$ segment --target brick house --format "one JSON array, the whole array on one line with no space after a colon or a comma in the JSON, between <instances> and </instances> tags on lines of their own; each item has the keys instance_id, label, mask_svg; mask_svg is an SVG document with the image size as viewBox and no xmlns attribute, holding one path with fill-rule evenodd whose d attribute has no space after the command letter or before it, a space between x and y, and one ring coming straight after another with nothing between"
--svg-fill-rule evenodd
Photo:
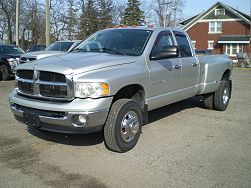
<instances>
[{"instance_id":1,"label":"brick house","mask_svg":"<svg viewBox=\"0 0 251 188\"><path fill-rule=\"evenodd\" d=\"M182 27L189 35L192 41L193 45L196 50L211 50L213 53L220 54L218 53L227 54L234 59L235 59L238 53L247 53L251 58L250 31L250 26L251 28L250 19L251 18L249 15L245 14L240 11L220 2L219 1L207 10L200 14L179 23L184 26Z\"/></svg>"}]
</instances>

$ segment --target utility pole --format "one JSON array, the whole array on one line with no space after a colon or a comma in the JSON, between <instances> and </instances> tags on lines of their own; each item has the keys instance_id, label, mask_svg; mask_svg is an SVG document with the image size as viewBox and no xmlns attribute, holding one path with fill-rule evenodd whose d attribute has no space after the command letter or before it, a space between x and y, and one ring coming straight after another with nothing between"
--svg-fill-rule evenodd
<instances>
[{"instance_id":1,"label":"utility pole","mask_svg":"<svg viewBox=\"0 0 251 188\"><path fill-rule=\"evenodd\" d=\"M178 26L177 25L176 14L177 7L177 3L176 0L174 0L174 6L173 4L174 14L174 27Z\"/></svg>"},{"instance_id":2,"label":"utility pole","mask_svg":"<svg viewBox=\"0 0 251 188\"><path fill-rule=\"evenodd\" d=\"M16 0L16 46L19 46L19 0Z\"/></svg>"},{"instance_id":3,"label":"utility pole","mask_svg":"<svg viewBox=\"0 0 251 188\"><path fill-rule=\"evenodd\" d=\"M50 13L49 9L50 5L49 4L49 0L46 0L46 46L48 47L50 43Z\"/></svg>"}]
</instances>

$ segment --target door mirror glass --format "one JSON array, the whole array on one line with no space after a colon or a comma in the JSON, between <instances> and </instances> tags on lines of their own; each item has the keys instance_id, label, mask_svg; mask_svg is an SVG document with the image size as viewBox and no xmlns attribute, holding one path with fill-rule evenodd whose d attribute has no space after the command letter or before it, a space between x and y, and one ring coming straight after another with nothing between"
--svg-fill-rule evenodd
<instances>
[{"instance_id":1,"label":"door mirror glass","mask_svg":"<svg viewBox=\"0 0 251 188\"><path fill-rule=\"evenodd\" d=\"M179 50L178 46L165 46L160 50L156 51L152 51L150 57L151 60L158 60L163 59L174 58L179 56Z\"/></svg>"}]
</instances>

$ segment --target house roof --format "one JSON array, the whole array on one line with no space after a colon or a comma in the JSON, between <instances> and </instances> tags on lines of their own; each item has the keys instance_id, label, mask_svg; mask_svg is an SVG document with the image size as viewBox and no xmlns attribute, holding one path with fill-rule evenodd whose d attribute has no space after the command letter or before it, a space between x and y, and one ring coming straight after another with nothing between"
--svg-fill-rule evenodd
<instances>
[{"instance_id":1,"label":"house roof","mask_svg":"<svg viewBox=\"0 0 251 188\"><path fill-rule=\"evenodd\" d=\"M237 17L242 19L249 24L250 24L251 16L248 15L225 4L221 2L218 2L216 3L208 9L200 14L197 15L187 19L180 22L181 25L183 25L183 29L186 30L193 26L195 24L200 20L206 16L208 14L215 8L219 6L223 7L224 8L233 14L237 16Z\"/></svg>"},{"instance_id":2,"label":"house roof","mask_svg":"<svg viewBox=\"0 0 251 188\"><path fill-rule=\"evenodd\" d=\"M250 41L250 35L222 35L219 40L218 43L226 44L227 43L249 43Z\"/></svg>"}]
</instances>

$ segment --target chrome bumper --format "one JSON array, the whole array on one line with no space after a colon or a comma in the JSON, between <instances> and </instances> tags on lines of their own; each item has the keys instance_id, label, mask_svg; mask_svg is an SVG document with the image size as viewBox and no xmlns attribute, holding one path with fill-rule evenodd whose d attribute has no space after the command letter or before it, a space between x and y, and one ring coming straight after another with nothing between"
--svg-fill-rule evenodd
<instances>
[{"instance_id":1,"label":"chrome bumper","mask_svg":"<svg viewBox=\"0 0 251 188\"><path fill-rule=\"evenodd\" d=\"M103 126L104 125L109 112L109 105L104 109L100 110L96 109L92 110L82 109L84 104L79 102L79 111L76 110L76 105L74 102L74 112L67 108L70 104L54 104L54 110L42 108L34 108L35 104L32 106L18 103L20 99L23 103L28 102L25 104L30 104L31 101L29 99L17 96L15 94L9 96L11 110L18 121L25 124L41 129L55 132L70 133L85 133L96 132L102 130ZM75 119L80 115L86 119L86 123L80 126L75 124ZM110 99L107 98L108 102L97 102L102 105L99 107L105 107L105 103L109 104ZM64 105L64 112L62 109ZM94 104L95 108L98 107Z\"/></svg>"}]
</instances>

